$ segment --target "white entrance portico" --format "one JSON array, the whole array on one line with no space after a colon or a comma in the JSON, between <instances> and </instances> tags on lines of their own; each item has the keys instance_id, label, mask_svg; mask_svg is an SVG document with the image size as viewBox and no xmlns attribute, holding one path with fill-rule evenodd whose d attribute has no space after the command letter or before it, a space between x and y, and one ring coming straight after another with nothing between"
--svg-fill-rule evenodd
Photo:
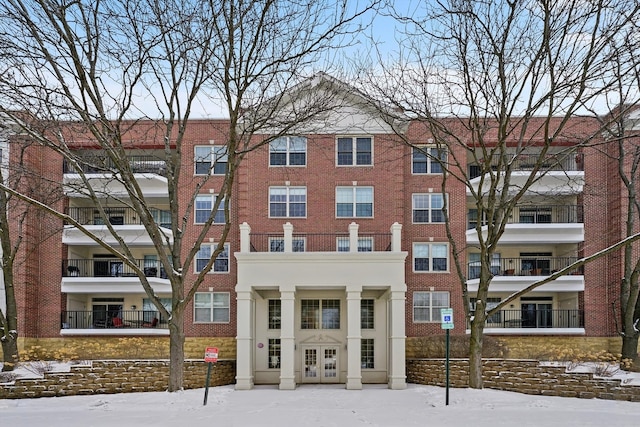
<instances>
[{"instance_id":1,"label":"white entrance portico","mask_svg":"<svg viewBox=\"0 0 640 427\"><path fill-rule=\"evenodd\" d=\"M363 383L387 383L392 390L406 388L405 367L405 299L404 264L407 253L400 251L401 225L396 223L389 234L370 237L379 241L370 252L358 252L358 224L352 223L349 228L349 251L329 251L317 241L318 235L309 236L304 252L293 252L293 226L288 223L283 225L283 244L283 250L270 252L263 248L274 247L267 242L260 244L260 236L252 236L249 225L244 222L241 226L241 249L236 255L238 272L237 293L237 389L250 389L256 384L278 384L280 389L294 389L298 383L344 383L347 389L361 389ZM336 239L335 235L325 235L323 239Z\"/></svg>"}]
</instances>

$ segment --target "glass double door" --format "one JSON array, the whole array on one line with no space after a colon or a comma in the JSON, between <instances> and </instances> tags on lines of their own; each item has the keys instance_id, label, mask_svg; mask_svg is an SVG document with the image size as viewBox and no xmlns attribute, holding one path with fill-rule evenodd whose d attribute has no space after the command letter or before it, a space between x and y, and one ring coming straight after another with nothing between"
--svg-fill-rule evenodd
<instances>
[{"instance_id":1,"label":"glass double door","mask_svg":"<svg viewBox=\"0 0 640 427\"><path fill-rule=\"evenodd\" d=\"M302 383L337 383L339 380L338 357L338 346L332 345L330 346L306 346L302 348Z\"/></svg>"}]
</instances>

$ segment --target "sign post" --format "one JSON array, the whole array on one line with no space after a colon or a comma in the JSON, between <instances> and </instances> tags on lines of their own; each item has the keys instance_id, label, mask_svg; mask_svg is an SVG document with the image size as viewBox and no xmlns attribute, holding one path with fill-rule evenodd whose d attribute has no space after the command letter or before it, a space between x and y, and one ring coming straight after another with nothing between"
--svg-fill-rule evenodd
<instances>
[{"instance_id":1,"label":"sign post","mask_svg":"<svg viewBox=\"0 0 640 427\"><path fill-rule=\"evenodd\" d=\"M207 347L205 350L205 355L204 360L208 365L206 377L204 401L203 406L206 406L208 398L208 391L209 387L210 375L212 367L212 363L217 362L218 356L218 348L214 347Z\"/></svg>"},{"instance_id":2,"label":"sign post","mask_svg":"<svg viewBox=\"0 0 640 427\"><path fill-rule=\"evenodd\" d=\"M449 404L449 352L450 334L450 330L454 328L453 319L453 308L441 309L441 328L446 331L445 359L445 379L446 391L445 402L448 407Z\"/></svg>"}]
</instances>

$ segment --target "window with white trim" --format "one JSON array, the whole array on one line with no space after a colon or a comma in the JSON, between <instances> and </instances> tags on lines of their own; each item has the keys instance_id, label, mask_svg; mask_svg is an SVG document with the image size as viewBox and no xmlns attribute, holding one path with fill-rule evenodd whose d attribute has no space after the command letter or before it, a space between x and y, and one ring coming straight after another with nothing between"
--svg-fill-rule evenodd
<instances>
[{"instance_id":1,"label":"window with white trim","mask_svg":"<svg viewBox=\"0 0 640 427\"><path fill-rule=\"evenodd\" d=\"M412 163L412 174L442 174L443 172L442 163L445 163L447 159L447 151L444 149L440 149L435 147L422 146L413 148Z\"/></svg>"},{"instance_id":2,"label":"window with white trim","mask_svg":"<svg viewBox=\"0 0 640 427\"><path fill-rule=\"evenodd\" d=\"M337 140L337 166L361 166L372 165L372 137L339 137Z\"/></svg>"},{"instance_id":3,"label":"window with white trim","mask_svg":"<svg viewBox=\"0 0 640 427\"><path fill-rule=\"evenodd\" d=\"M361 341L361 369L374 369L374 339L368 338L362 338Z\"/></svg>"},{"instance_id":4,"label":"window with white trim","mask_svg":"<svg viewBox=\"0 0 640 427\"><path fill-rule=\"evenodd\" d=\"M374 241L372 236L368 236L364 237L358 237L358 243L357 252L372 252L374 245L373 246ZM350 252L350 238L347 236L338 236L337 239L337 252Z\"/></svg>"},{"instance_id":5,"label":"window with white trim","mask_svg":"<svg viewBox=\"0 0 640 427\"><path fill-rule=\"evenodd\" d=\"M202 271L210 260L211 256L215 249L216 245L210 244L203 244L197 253L195 259L195 269L196 273ZM212 272L219 273L229 273L229 244L224 244L224 248L218 255L213 265Z\"/></svg>"},{"instance_id":6,"label":"window with white trim","mask_svg":"<svg viewBox=\"0 0 640 427\"><path fill-rule=\"evenodd\" d=\"M207 146L195 146L194 149L195 175L205 175L209 174L218 175L223 175L226 173L228 160L227 147L225 146L220 146L211 145Z\"/></svg>"},{"instance_id":7,"label":"window with white trim","mask_svg":"<svg viewBox=\"0 0 640 427\"><path fill-rule=\"evenodd\" d=\"M281 299L268 299L268 329L281 329Z\"/></svg>"},{"instance_id":8,"label":"window with white trim","mask_svg":"<svg viewBox=\"0 0 640 427\"><path fill-rule=\"evenodd\" d=\"M284 238L278 237L269 237L269 252L284 252ZM292 252L305 252L305 237L292 237Z\"/></svg>"},{"instance_id":9,"label":"window with white trim","mask_svg":"<svg viewBox=\"0 0 640 427\"><path fill-rule=\"evenodd\" d=\"M195 201L195 224L204 224L208 220L216 200L217 195L209 194L204 195L197 195ZM224 202L225 204L224 197L223 197L215 214L213 223L218 224L225 224Z\"/></svg>"},{"instance_id":10,"label":"window with white trim","mask_svg":"<svg viewBox=\"0 0 640 427\"><path fill-rule=\"evenodd\" d=\"M321 300L315 299L303 299L301 302L301 329L340 329L340 300L334 299L325 299Z\"/></svg>"},{"instance_id":11,"label":"window with white trim","mask_svg":"<svg viewBox=\"0 0 640 427\"><path fill-rule=\"evenodd\" d=\"M269 217L273 218L280 217L306 217L306 187L269 187Z\"/></svg>"},{"instance_id":12,"label":"window with white trim","mask_svg":"<svg viewBox=\"0 0 640 427\"><path fill-rule=\"evenodd\" d=\"M343 218L369 218L373 217L373 187L363 187L354 186L350 187L336 187L336 217Z\"/></svg>"},{"instance_id":13,"label":"window with white trim","mask_svg":"<svg viewBox=\"0 0 640 427\"><path fill-rule=\"evenodd\" d=\"M194 297L194 319L195 323L230 323L230 294L227 292L197 292Z\"/></svg>"},{"instance_id":14,"label":"window with white trim","mask_svg":"<svg viewBox=\"0 0 640 427\"><path fill-rule=\"evenodd\" d=\"M374 305L375 301L372 299L361 299L361 329L374 329Z\"/></svg>"},{"instance_id":15,"label":"window with white trim","mask_svg":"<svg viewBox=\"0 0 640 427\"><path fill-rule=\"evenodd\" d=\"M413 292L413 322L417 323L426 322L441 322L441 310L450 307L450 296L449 292L435 291L437 292Z\"/></svg>"},{"instance_id":16,"label":"window with white trim","mask_svg":"<svg viewBox=\"0 0 640 427\"><path fill-rule=\"evenodd\" d=\"M412 209L413 223L444 223L445 221L443 209L444 207L444 195L440 193L414 193L412 196Z\"/></svg>"},{"instance_id":17,"label":"window with white trim","mask_svg":"<svg viewBox=\"0 0 640 427\"><path fill-rule=\"evenodd\" d=\"M415 272L444 272L448 271L448 244L444 243L413 243L413 263Z\"/></svg>"},{"instance_id":18,"label":"window with white trim","mask_svg":"<svg viewBox=\"0 0 640 427\"><path fill-rule=\"evenodd\" d=\"M268 369L280 369L281 349L281 339L277 338L268 338L268 354L269 358L268 363Z\"/></svg>"},{"instance_id":19,"label":"window with white trim","mask_svg":"<svg viewBox=\"0 0 640 427\"><path fill-rule=\"evenodd\" d=\"M492 309L496 307L501 301L501 297L486 297L486 310L487 312ZM502 312L500 311L495 313L491 316L487 317L486 322L488 324L492 323L502 325ZM470 298L469 304L471 312L475 312L476 308L476 298Z\"/></svg>"},{"instance_id":20,"label":"window with white trim","mask_svg":"<svg viewBox=\"0 0 640 427\"><path fill-rule=\"evenodd\" d=\"M306 164L307 138L303 137L289 136L283 136L271 141L269 145L270 147L270 166L305 166Z\"/></svg>"}]
</instances>

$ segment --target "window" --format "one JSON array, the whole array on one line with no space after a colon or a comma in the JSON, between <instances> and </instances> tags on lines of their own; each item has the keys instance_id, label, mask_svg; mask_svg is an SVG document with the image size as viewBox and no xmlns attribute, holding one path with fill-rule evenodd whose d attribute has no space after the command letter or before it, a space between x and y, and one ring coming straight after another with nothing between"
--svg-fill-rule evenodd
<instances>
[{"instance_id":1,"label":"window","mask_svg":"<svg viewBox=\"0 0 640 427\"><path fill-rule=\"evenodd\" d=\"M336 187L336 217L373 217L373 187Z\"/></svg>"},{"instance_id":2,"label":"window","mask_svg":"<svg viewBox=\"0 0 640 427\"><path fill-rule=\"evenodd\" d=\"M270 166L306 166L306 155L307 139L303 137L284 136L273 140L270 144Z\"/></svg>"},{"instance_id":3,"label":"window","mask_svg":"<svg viewBox=\"0 0 640 427\"><path fill-rule=\"evenodd\" d=\"M203 270L209 261L214 250L215 246L213 245L202 245L196 256L195 269L196 267L196 273ZM213 272L222 273L229 273L229 245L225 244L223 249L217 257L214 263L212 270Z\"/></svg>"},{"instance_id":4,"label":"window","mask_svg":"<svg viewBox=\"0 0 640 427\"><path fill-rule=\"evenodd\" d=\"M284 252L284 238L274 237L269 237L269 252ZM292 237L292 252L305 252L305 238L301 237Z\"/></svg>"},{"instance_id":5,"label":"window","mask_svg":"<svg viewBox=\"0 0 640 427\"><path fill-rule=\"evenodd\" d=\"M496 307L501 301L501 297L487 297L486 302L486 312ZM502 324L502 312L498 312L490 316L486 319L486 323ZM476 298L471 298L469 303L471 312L475 312L476 308Z\"/></svg>"},{"instance_id":6,"label":"window","mask_svg":"<svg viewBox=\"0 0 640 427\"><path fill-rule=\"evenodd\" d=\"M195 224L204 224L208 220L216 200L217 195L197 195L195 202ZM221 201L215 214L213 223L220 224L225 224L224 202L225 204L224 197Z\"/></svg>"},{"instance_id":7,"label":"window","mask_svg":"<svg viewBox=\"0 0 640 427\"><path fill-rule=\"evenodd\" d=\"M374 369L374 339L361 339L361 368L366 369Z\"/></svg>"},{"instance_id":8,"label":"window","mask_svg":"<svg viewBox=\"0 0 640 427\"><path fill-rule=\"evenodd\" d=\"M269 187L269 216L273 218L276 217L306 217L306 187Z\"/></svg>"},{"instance_id":9,"label":"window","mask_svg":"<svg viewBox=\"0 0 640 427\"><path fill-rule=\"evenodd\" d=\"M476 279L480 277L481 268L481 264L480 253L469 253L469 266L468 275L467 279L471 280ZM492 256L492 260L490 270L492 275L501 275L501 253L494 253Z\"/></svg>"},{"instance_id":10,"label":"window","mask_svg":"<svg viewBox=\"0 0 640 427\"><path fill-rule=\"evenodd\" d=\"M230 294L227 292L210 292L208 293L196 293L194 299L194 318L196 323L229 323L230 319Z\"/></svg>"},{"instance_id":11,"label":"window","mask_svg":"<svg viewBox=\"0 0 640 427\"><path fill-rule=\"evenodd\" d=\"M279 369L280 367L281 343L281 339L268 339L268 357L269 355L268 365L269 369Z\"/></svg>"},{"instance_id":12,"label":"window","mask_svg":"<svg viewBox=\"0 0 640 427\"><path fill-rule=\"evenodd\" d=\"M224 175L226 172L228 159L227 148L226 146L196 146L194 150L195 152L195 175L202 175L212 174L216 175Z\"/></svg>"},{"instance_id":13,"label":"window","mask_svg":"<svg viewBox=\"0 0 640 427\"><path fill-rule=\"evenodd\" d=\"M374 329L374 299L361 299L361 329Z\"/></svg>"},{"instance_id":14,"label":"window","mask_svg":"<svg viewBox=\"0 0 640 427\"><path fill-rule=\"evenodd\" d=\"M449 308L449 292L414 292L413 297L413 322L441 322L441 310L445 308Z\"/></svg>"},{"instance_id":15,"label":"window","mask_svg":"<svg viewBox=\"0 0 640 427\"><path fill-rule=\"evenodd\" d=\"M160 319L157 321L163 321L161 313L157 309L153 302L147 298L143 298L142 312L143 318L142 320L147 323L152 323L154 318ZM160 301L164 308L170 313L172 312L172 298L160 298Z\"/></svg>"},{"instance_id":16,"label":"window","mask_svg":"<svg viewBox=\"0 0 640 427\"><path fill-rule=\"evenodd\" d=\"M437 193L431 193L427 194L412 194L412 201L413 223L444 223L444 217L443 209L444 205L444 195Z\"/></svg>"},{"instance_id":17,"label":"window","mask_svg":"<svg viewBox=\"0 0 640 427\"><path fill-rule=\"evenodd\" d=\"M340 300L301 300L301 329L319 329L321 324L322 329L340 329Z\"/></svg>"},{"instance_id":18,"label":"window","mask_svg":"<svg viewBox=\"0 0 640 427\"><path fill-rule=\"evenodd\" d=\"M435 272L448 271L448 245L440 243L414 243L413 246L414 272Z\"/></svg>"},{"instance_id":19,"label":"window","mask_svg":"<svg viewBox=\"0 0 640 427\"><path fill-rule=\"evenodd\" d=\"M372 141L371 137L339 137L337 143L337 164L341 166L368 165L372 165Z\"/></svg>"},{"instance_id":20,"label":"window","mask_svg":"<svg viewBox=\"0 0 640 427\"><path fill-rule=\"evenodd\" d=\"M277 299L270 299L268 302L268 329L281 329L281 300Z\"/></svg>"},{"instance_id":21,"label":"window","mask_svg":"<svg viewBox=\"0 0 640 427\"><path fill-rule=\"evenodd\" d=\"M444 163L447 159L447 154L446 150L433 147L423 147L413 147L412 166L412 174L442 174L443 168L440 162Z\"/></svg>"},{"instance_id":22,"label":"window","mask_svg":"<svg viewBox=\"0 0 640 427\"><path fill-rule=\"evenodd\" d=\"M373 252L373 237L358 237L358 245L357 252ZM350 252L350 241L348 235L343 237L337 237L337 252Z\"/></svg>"}]
</instances>

